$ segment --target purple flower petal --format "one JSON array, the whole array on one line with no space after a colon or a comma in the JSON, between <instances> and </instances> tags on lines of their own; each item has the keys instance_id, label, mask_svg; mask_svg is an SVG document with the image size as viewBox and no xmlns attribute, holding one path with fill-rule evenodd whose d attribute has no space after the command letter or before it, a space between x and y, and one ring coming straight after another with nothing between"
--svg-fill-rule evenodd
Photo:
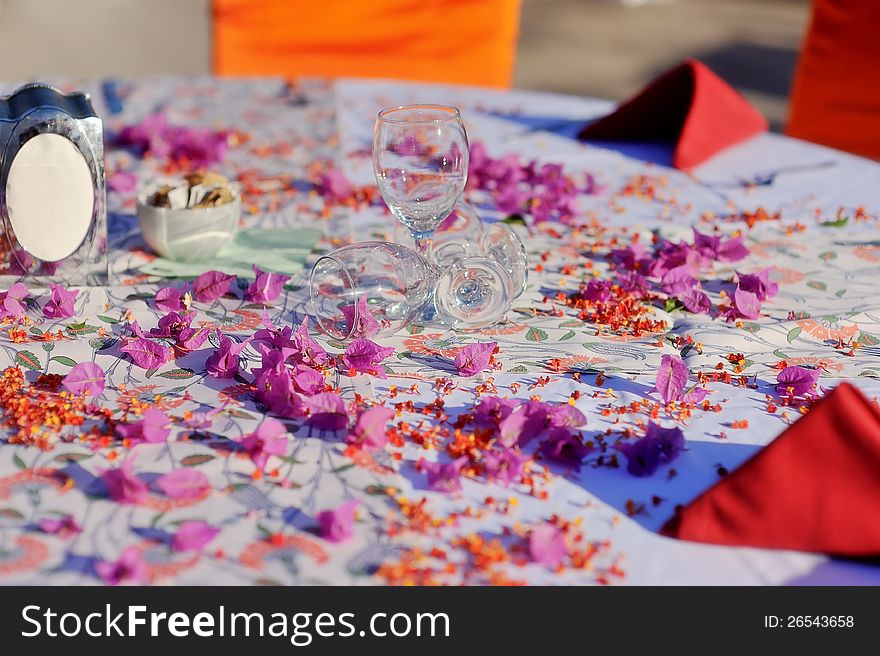
<instances>
[{"instance_id":1,"label":"purple flower petal","mask_svg":"<svg viewBox=\"0 0 880 656\"><path fill-rule=\"evenodd\" d=\"M673 401L677 401L681 399L681 395L687 385L688 375L688 369L681 357L664 354L661 359L656 378L656 387L663 401L668 404Z\"/></svg>"},{"instance_id":2,"label":"purple flower petal","mask_svg":"<svg viewBox=\"0 0 880 656\"><path fill-rule=\"evenodd\" d=\"M394 410L383 406L374 406L360 414L351 432L346 438L346 442L357 445L367 450L377 450L383 448L388 441L386 433L387 424L395 415Z\"/></svg>"},{"instance_id":3,"label":"purple flower petal","mask_svg":"<svg viewBox=\"0 0 880 656\"><path fill-rule=\"evenodd\" d=\"M740 317L748 319L757 319L760 315L761 305L756 294L746 291L737 285L733 299L736 311Z\"/></svg>"},{"instance_id":4,"label":"purple flower petal","mask_svg":"<svg viewBox=\"0 0 880 656\"><path fill-rule=\"evenodd\" d=\"M131 456L117 468L104 471L101 476L109 498L120 504L138 504L148 497L148 489L147 484L132 472L133 460Z\"/></svg>"},{"instance_id":5,"label":"purple flower petal","mask_svg":"<svg viewBox=\"0 0 880 656\"><path fill-rule=\"evenodd\" d=\"M288 444L286 437L287 429L281 422L273 418L266 418L258 427L255 432L245 435L239 442L251 458L252 462L261 470L265 469L269 457L273 455L282 455L286 453Z\"/></svg>"},{"instance_id":6,"label":"purple flower petal","mask_svg":"<svg viewBox=\"0 0 880 656\"><path fill-rule=\"evenodd\" d=\"M48 518L41 520L37 524L40 530L44 533L66 538L71 537L81 532L81 528L76 521L73 516L69 514L59 518Z\"/></svg>"},{"instance_id":7,"label":"purple flower petal","mask_svg":"<svg viewBox=\"0 0 880 656\"><path fill-rule=\"evenodd\" d=\"M168 497L175 500L190 499L196 499L201 497L211 488L206 475L202 472L191 468L181 468L162 475L156 482L157 487Z\"/></svg>"},{"instance_id":8,"label":"purple flower petal","mask_svg":"<svg viewBox=\"0 0 880 656\"><path fill-rule=\"evenodd\" d=\"M530 531L528 543L529 555L533 561L550 568L556 568L562 564L567 554L567 548L564 534L556 525L546 523L535 527Z\"/></svg>"},{"instance_id":9,"label":"purple flower petal","mask_svg":"<svg viewBox=\"0 0 880 656\"><path fill-rule=\"evenodd\" d=\"M461 469L467 461L467 457L463 456L449 463L443 463L428 461L424 459L420 459L417 463L417 467L427 475L427 481L429 489L440 492L453 493L460 491L462 488L460 478L460 473Z\"/></svg>"},{"instance_id":10,"label":"purple flower petal","mask_svg":"<svg viewBox=\"0 0 880 656\"><path fill-rule=\"evenodd\" d=\"M220 343L218 347L207 359L205 364L208 375L218 378L234 378L239 371L239 360L240 352L246 347L248 340L239 343L234 341L229 337L218 330L216 334L219 338Z\"/></svg>"},{"instance_id":11,"label":"purple flower petal","mask_svg":"<svg viewBox=\"0 0 880 656\"><path fill-rule=\"evenodd\" d=\"M353 536L353 528L356 512L360 502L356 500L350 500L333 509L319 512L316 517L319 527L321 537L331 542L337 543L346 541Z\"/></svg>"},{"instance_id":12,"label":"purple flower petal","mask_svg":"<svg viewBox=\"0 0 880 656\"><path fill-rule=\"evenodd\" d=\"M54 284L50 284L51 294L50 299L43 308L43 315L48 318L56 319L73 317L75 313L74 304L76 298L79 292L78 290L69 291L62 286Z\"/></svg>"},{"instance_id":13,"label":"purple flower petal","mask_svg":"<svg viewBox=\"0 0 880 656\"><path fill-rule=\"evenodd\" d=\"M139 548L131 546L125 549L119 559L113 562L98 561L95 565L95 571L104 582L110 585L115 585L128 582L138 584L144 584L148 578L148 567Z\"/></svg>"},{"instance_id":14,"label":"purple flower petal","mask_svg":"<svg viewBox=\"0 0 880 656\"><path fill-rule=\"evenodd\" d=\"M307 397L304 401L304 406L310 413L306 423L321 430L336 431L343 429L348 425L348 417L343 399L338 394L331 392L326 392Z\"/></svg>"},{"instance_id":15,"label":"purple flower petal","mask_svg":"<svg viewBox=\"0 0 880 656\"><path fill-rule=\"evenodd\" d=\"M172 549L177 552L190 551L200 551L209 543L213 540L220 531L220 528L211 525L203 521L195 520L187 520L180 524L177 531L172 538L171 545Z\"/></svg>"},{"instance_id":16,"label":"purple flower petal","mask_svg":"<svg viewBox=\"0 0 880 656\"><path fill-rule=\"evenodd\" d=\"M93 398L101 395L105 388L105 383L106 375L103 369L95 363L89 362L85 362L74 365L62 381L63 386L71 393L77 395L87 393Z\"/></svg>"},{"instance_id":17,"label":"purple flower petal","mask_svg":"<svg viewBox=\"0 0 880 656\"><path fill-rule=\"evenodd\" d=\"M168 361L172 354L171 349L163 345L141 337L137 337L126 342L119 350L129 355L133 363L144 369L156 369L160 367Z\"/></svg>"},{"instance_id":18,"label":"purple flower petal","mask_svg":"<svg viewBox=\"0 0 880 656\"><path fill-rule=\"evenodd\" d=\"M352 330L350 336L353 338L367 338L377 335L381 327L378 322L373 316L370 310L365 296L361 296L355 305L344 305L339 307L346 321L347 326L351 326Z\"/></svg>"},{"instance_id":19,"label":"purple flower petal","mask_svg":"<svg viewBox=\"0 0 880 656\"><path fill-rule=\"evenodd\" d=\"M363 338L353 340L346 348L342 358L345 365L358 372L370 374L383 379L387 377L383 367L379 366L381 362L394 353L394 349L390 347L383 347L368 339Z\"/></svg>"},{"instance_id":20,"label":"purple flower petal","mask_svg":"<svg viewBox=\"0 0 880 656\"><path fill-rule=\"evenodd\" d=\"M752 274L744 274L738 273L738 286L743 290L755 294L758 300L763 302L771 298L777 294L778 290L778 285L770 279L771 268L767 268Z\"/></svg>"},{"instance_id":21,"label":"purple flower petal","mask_svg":"<svg viewBox=\"0 0 880 656\"><path fill-rule=\"evenodd\" d=\"M489 365L493 354L497 346L497 342L489 342L481 343L477 342L464 347L456 354L453 363L456 368L459 375L468 377L473 376L485 370Z\"/></svg>"},{"instance_id":22,"label":"purple flower petal","mask_svg":"<svg viewBox=\"0 0 880 656\"><path fill-rule=\"evenodd\" d=\"M777 375L777 382L776 389L777 393L783 396L791 396L800 397L815 389L821 372L817 369L808 369L804 367L792 365L785 368Z\"/></svg>"},{"instance_id":23,"label":"purple flower petal","mask_svg":"<svg viewBox=\"0 0 880 656\"><path fill-rule=\"evenodd\" d=\"M219 271L213 270L199 275L193 283L193 295L196 301L205 303L214 301L225 295L228 291L231 283L235 280L236 276L223 273Z\"/></svg>"},{"instance_id":24,"label":"purple flower petal","mask_svg":"<svg viewBox=\"0 0 880 656\"><path fill-rule=\"evenodd\" d=\"M117 425L117 431L124 439L128 439L134 442L163 443L167 441L171 430L171 421L165 413L156 408L150 408L143 413L142 419L134 423Z\"/></svg>"},{"instance_id":25,"label":"purple flower petal","mask_svg":"<svg viewBox=\"0 0 880 656\"><path fill-rule=\"evenodd\" d=\"M157 309L164 312L181 312L186 309L183 302L184 296L184 292L179 289L171 287L163 287L158 290L155 297L154 302Z\"/></svg>"},{"instance_id":26,"label":"purple flower petal","mask_svg":"<svg viewBox=\"0 0 880 656\"><path fill-rule=\"evenodd\" d=\"M248 301L258 303L268 303L273 301L278 298L284 285L290 280L290 276L273 273L261 270L257 265L252 265L256 277L254 281L246 290L245 297Z\"/></svg>"}]
</instances>

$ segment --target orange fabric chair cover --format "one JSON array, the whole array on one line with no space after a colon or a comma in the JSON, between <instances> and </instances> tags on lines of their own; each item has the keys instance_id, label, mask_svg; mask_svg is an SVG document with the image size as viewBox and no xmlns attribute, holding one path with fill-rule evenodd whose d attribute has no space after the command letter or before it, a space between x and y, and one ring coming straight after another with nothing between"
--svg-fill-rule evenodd
<instances>
[{"instance_id":1,"label":"orange fabric chair cover","mask_svg":"<svg viewBox=\"0 0 880 656\"><path fill-rule=\"evenodd\" d=\"M880 160L880 0L814 0L811 24L799 62L792 92L790 116L786 131L789 135Z\"/></svg>"},{"instance_id":2,"label":"orange fabric chair cover","mask_svg":"<svg viewBox=\"0 0 880 656\"><path fill-rule=\"evenodd\" d=\"M507 87L511 84L521 0L213 0L213 59L215 72L222 75L260 75L354 77L375 77Z\"/></svg>"}]
</instances>

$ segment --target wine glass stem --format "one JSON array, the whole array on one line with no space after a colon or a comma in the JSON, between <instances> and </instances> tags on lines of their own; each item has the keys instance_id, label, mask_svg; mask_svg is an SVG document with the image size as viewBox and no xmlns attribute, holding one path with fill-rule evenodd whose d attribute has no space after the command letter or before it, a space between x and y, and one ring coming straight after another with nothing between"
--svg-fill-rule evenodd
<instances>
[{"instance_id":1,"label":"wine glass stem","mask_svg":"<svg viewBox=\"0 0 880 656\"><path fill-rule=\"evenodd\" d=\"M418 252L423 256L427 258L432 242L434 231L421 231L411 230L411 234L416 246Z\"/></svg>"}]
</instances>

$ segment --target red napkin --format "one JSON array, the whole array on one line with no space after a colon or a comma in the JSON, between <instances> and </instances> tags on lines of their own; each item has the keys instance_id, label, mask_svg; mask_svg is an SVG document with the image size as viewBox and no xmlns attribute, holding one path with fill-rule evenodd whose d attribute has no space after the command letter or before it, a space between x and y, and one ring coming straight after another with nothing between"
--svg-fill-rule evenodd
<instances>
[{"instance_id":1,"label":"red napkin","mask_svg":"<svg viewBox=\"0 0 880 656\"><path fill-rule=\"evenodd\" d=\"M672 163L678 169L689 170L726 148L768 129L768 121L737 92L699 61L690 58L659 77L634 97L619 106L615 112L588 125L579 132L578 137L585 140L664 142L674 144Z\"/></svg>"},{"instance_id":2,"label":"red napkin","mask_svg":"<svg viewBox=\"0 0 880 656\"><path fill-rule=\"evenodd\" d=\"M849 557L880 556L880 411L853 386L842 383L774 441L736 470L682 509L661 530L662 534L687 540L729 545L800 550Z\"/></svg>"}]
</instances>

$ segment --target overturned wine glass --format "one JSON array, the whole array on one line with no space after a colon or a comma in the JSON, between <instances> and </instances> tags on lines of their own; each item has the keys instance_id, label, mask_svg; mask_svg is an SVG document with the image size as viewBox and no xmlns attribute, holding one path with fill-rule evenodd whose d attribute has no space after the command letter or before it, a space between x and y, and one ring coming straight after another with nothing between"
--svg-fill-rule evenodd
<instances>
[{"instance_id":1,"label":"overturned wine glass","mask_svg":"<svg viewBox=\"0 0 880 656\"><path fill-rule=\"evenodd\" d=\"M320 328L331 337L340 340L387 335L396 332L413 322L432 301L436 311L436 319L448 327L458 330L470 330L487 328L502 321L509 310L514 296L514 284L509 273L497 262L483 256L465 256L445 268L441 268L410 248L389 242L367 241L342 247L318 259L311 272L309 280L309 294L310 310Z\"/></svg>"},{"instance_id":2,"label":"overturned wine glass","mask_svg":"<svg viewBox=\"0 0 880 656\"><path fill-rule=\"evenodd\" d=\"M514 299L518 297L526 290L528 279L528 258L525 245L512 227L502 222L484 224L479 214L469 203L460 200L448 217L437 227L425 256L434 264L442 269L449 268L463 258L481 256L494 260L510 275ZM400 227L394 230L393 239L397 242L408 246L412 241L407 232Z\"/></svg>"}]
</instances>

